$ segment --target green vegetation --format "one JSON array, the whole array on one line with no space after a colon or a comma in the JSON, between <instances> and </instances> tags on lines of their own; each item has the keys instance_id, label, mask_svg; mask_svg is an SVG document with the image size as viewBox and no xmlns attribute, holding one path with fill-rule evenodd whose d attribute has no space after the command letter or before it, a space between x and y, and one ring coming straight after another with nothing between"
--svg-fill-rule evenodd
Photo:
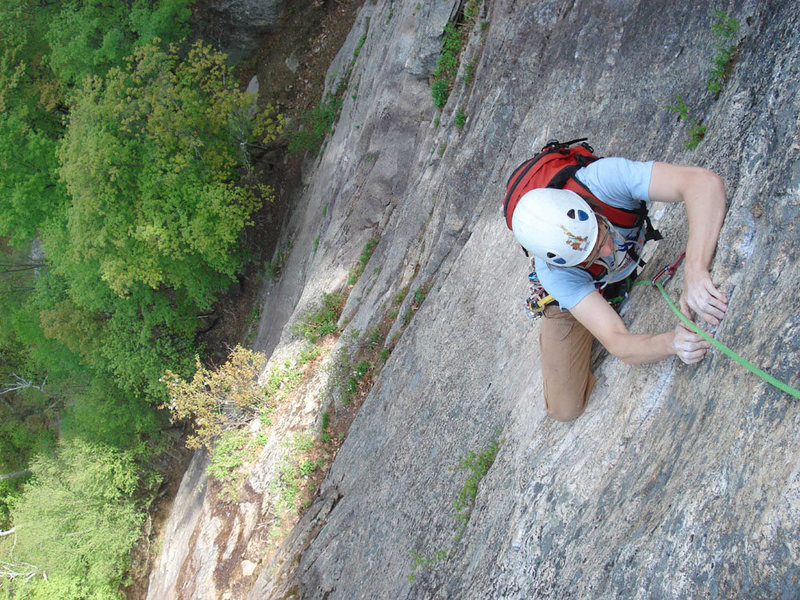
<instances>
[{"instance_id":1,"label":"green vegetation","mask_svg":"<svg viewBox=\"0 0 800 600\"><path fill-rule=\"evenodd\" d=\"M713 93L719 93L724 83L730 75L736 56L736 43L731 43L739 28L739 22L722 9L715 10L715 21L711 29L714 40L715 55L713 59L709 78L706 82L707 88Z\"/></svg>"},{"instance_id":2,"label":"green vegetation","mask_svg":"<svg viewBox=\"0 0 800 600\"><path fill-rule=\"evenodd\" d=\"M245 474L240 469L254 449L255 439L245 431L238 429L230 429L220 434L214 443L207 470L208 474L221 484L221 493L223 498L232 503L238 499L238 487Z\"/></svg>"},{"instance_id":3,"label":"green vegetation","mask_svg":"<svg viewBox=\"0 0 800 600\"><path fill-rule=\"evenodd\" d=\"M284 445L284 453L277 467L278 477L273 486L273 491L277 497L275 501L274 508L279 519L283 520L292 515L296 515L303 505L310 500L309 493L313 484L310 480L310 476L318 469L324 466L324 460L320 458L315 459L312 455L315 447L314 437L307 433L294 433Z\"/></svg>"},{"instance_id":4,"label":"green vegetation","mask_svg":"<svg viewBox=\"0 0 800 600\"><path fill-rule=\"evenodd\" d=\"M196 371L191 380L186 381L168 369L163 379L169 395L169 403L163 406L171 411L173 421L190 420L195 426L194 432L187 438L186 444L188 448L212 447L214 438L225 431L240 428L256 416L259 406L265 403L266 399L263 391L257 380L266 358L263 354L237 346L222 366L215 370L204 366L196 357Z\"/></svg>"},{"instance_id":5,"label":"green vegetation","mask_svg":"<svg viewBox=\"0 0 800 600\"><path fill-rule=\"evenodd\" d=\"M357 262L350 270L347 283L350 285L355 285L363 272L372 255L372 254L380 239L379 236L368 241L365 245Z\"/></svg>"},{"instance_id":6,"label":"green vegetation","mask_svg":"<svg viewBox=\"0 0 800 600\"><path fill-rule=\"evenodd\" d=\"M278 248L274 259L264 265L264 270L263 275L265 279L272 281L280 279L284 269L290 253L293 248L293 243L290 241Z\"/></svg>"},{"instance_id":7,"label":"green vegetation","mask_svg":"<svg viewBox=\"0 0 800 600\"><path fill-rule=\"evenodd\" d=\"M691 123L689 130L689 137L684 146L688 149L695 149L706 133L706 126L699 123L694 118L689 116L689 109L681 95L677 95L675 99L675 104L666 106L667 109L675 112L679 115L679 120L684 119Z\"/></svg>"},{"instance_id":8,"label":"green vegetation","mask_svg":"<svg viewBox=\"0 0 800 600\"><path fill-rule=\"evenodd\" d=\"M416 580L418 575L415 571L428 568L438 563L446 561L449 556L449 552L442 550L435 550L432 556L426 556L413 549L408 552L412 560L412 573L407 574L407 578L412 582Z\"/></svg>"},{"instance_id":9,"label":"green vegetation","mask_svg":"<svg viewBox=\"0 0 800 600\"><path fill-rule=\"evenodd\" d=\"M250 346L256 338L257 333L262 311L261 306L255 306L251 311L246 330L245 345Z\"/></svg>"},{"instance_id":10,"label":"green vegetation","mask_svg":"<svg viewBox=\"0 0 800 600\"><path fill-rule=\"evenodd\" d=\"M342 400L344 405L348 405L352 398L358 393L360 384L368 380L373 367L372 363L367 360L363 360L352 366L343 391L343 396Z\"/></svg>"},{"instance_id":11,"label":"green vegetation","mask_svg":"<svg viewBox=\"0 0 800 600\"><path fill-rule=\"evenodd\" d=\"M437 65L432 77L431 86L431 93L434 104L437 108L443 108L447 102L457 74L462 50L470 30L476 19L481 0L468 0L463 10L464 20L460 23L448 23L445 27L442 40L442 46Z\"/></svg>"},{"instance_id":12,"label":"green vegetation","mask_svg":"<svg viewBox=\"0 0 800 600\"><path fill-rule=\"evenodd\" d=\"M301 352L298 359L287 358L282 364L272 368L266 378L263 389L267 402L266 407L272 407L284 401L286 397L303 379L306 365L315 359L319 354L319 347L311 346Z\"/></svg>"},{"instance_id":13,"label":"green vegetation","mask_svg":"<svg viewBox=\"0 0 800 600\"><path fill-rule=\"evenodd\" d=\"M0 481L0 530L15 529L15 535L3 537L2 562L13 538L15 559L28 563L32 576L5 583L5 597L116 597L157 473L155 459L170 440L166 415L156 409L169 401L162 377L167 369L177 379L190 381L203 350L197 336L209 324L217 297L234 281L244 262L243 233L258 208L273 197L270 189L243 183L250 167L248 147L270 143L282 131L283 119L267 106L252 121L248 115L252 98L241 91L223 56L206 44L188 41L190 0L133 0L126 2L5 0L0 8L0 295L0 471L22 475ZM62 505L70 495L96 523L83 523ZM100 497L108 506L95 510Z\"/></svg>"},{"instance_id":14,"label":"green vegetation","mask_svg":"<svg viewBox=\"0 0 800 600\"><path fill-rule=\"evenodd\" d=\"M457 494L453 504L458 518L464 526L468 522L472 512L479 485L493 464L501 443L501 430L497 430L494 437L484 448L477 453L471 451L466 457L462 458L458 466L459 471L469 473L462 488Z\"/></svg>"},{"instance_id":15,"label":"green vegetation","mask_svg":"<svg viewBox=\"0 0 800 600\"><path fill-rule=\"evenodd\" d=\"M340 78L333 93L329 92L319 101L317 105L301 117L299 125L290 131L288 148L291 153L306 151L316 154L321 147L326 137L333 129L337 120L343 104L344 95L347 88L357 59L366 40L366 33L360 38L345 72Z\"/></svg>"},{"instance_id":16,"label":"green vegetation","mask_svg":"<svg viewBox=\"0 0 800 600\"><path fill-rule=\"evenodd\" d=\"M474 81L476 64L477 62L477 58L473 58L465 67L464 81L468 86Z\"/></svg>"},{"instance_id":17,"label":"green vegetation","mask_svg":"<svg viewBox=\"0 0 800 600\"><path fill-rule=\"evenodd\" d=\"M402 320L404 327L408 325L416 312L418 311L425 299L430 287L430 281L427 281L414 292L411 305L403 315Z\"/></svg>"},{"instance_id":18,"label":"green vegetation","mask_svg":"<svg viewBox=\"0 0 800 600\"><path fill-rule=\"evenodd\" d=\"M358 357L360 349L360 331L356 329L350 329L345 334L332 362L327 391L334 399L338 398L343 406L347 406L358 391L359 382L363 380L365 374L369 371L369 367L362 364L360 369L356 370L360 362Z\"/></svg>"},{"instance_id":19,"label":"green vegetation","mask_svg":"<svg viewBox=\"0 0 800 600\"><path fill-rule=\"evenodd\" d=\"M454 123L458 129L462 129L466 122L466 115L461 108L456 113L454 117Z\"/></svg>"},{"instance_id":20,"label":"green vegetation","mask_svg":"<svg viewBox=\"0 0 800 600\"><path fill-rule=\"evenodd\" d=\"M400 306L403 302L408 293L409 289L408 286L402 289L395 294L392 300L392 304L395 306Z\"/></svg>"},{"instance_id":21,"label":"green vegetation","mask_svg":"<svg viewBox=\"0 0 800 600\"><path fill-rule=\"evenodd\" d=\"M326 136L333 128L336 122L343 103L342 98L329 93L324 99L319 101L315 107L303 115L301 125L291 133L288 146L289 151L293 153L304 151L317 153L322 145Z\"/></svg>"},{"instance_id":22,"label":"green vegetation","mask_svg":"<svg viewBox=\"0 0 800 600\"><path fill-rule=\"evenodd\" d=\"M480 452L470 451L468 455L462 458L456 468L458 472L466 471L468 475L462 487L458 492L453 502L456 517L461 524L460 531L456 534L453 545L449 551L437 550L430 556L413 549L409 551L412 559L411 572L406 577L413 582L418 576L419 570L429 568L447 560L452 554L455 549L455 545L460 539L464 529L468 523L473 509L479 485L493 464L502 441L501 438L502 430L498 428L495 432L494 436Z\"/></svg>"},{"instance_id":23,"label":"green vegetation","mask_svg":"<svg viewBox=\"0 0 800 600\"><path fill-rule=\"evenodd\" d=\"M292 330L295 335L302 335L312 343L316 343L321 337L338 331L338 319L341 313L345 297L340 293L326 293L320 302L309 308L300 315Z\"/></svg>"},{"instance_id":24,"label":"green vegetation","mask_svg":"<svg viewBox=\"0 0 800 600\"><path fill-rule=\"evenodd\" d=\"M696 148L700 141L702 140L706 133L707 127L701 124L695 123L689 129L689 136L686 145L686 149L692 149Z\"/></svg>"},{"instance_id":25,"label":"green vegetation","mask_svg":"<svg viewBox=\"0 0 800 600\"><path fill-rule=\"evenodd\" d=\"M329 431L330 423L330 417L331 419L330 411L326 410L321 414L320 425L320 441L324 444L330 442L331 436Z\"/></svg>"},{"instance_id":26,"label":"green vegetation","mask_svg":"<svg viewBox=\"0 0 800 600\"><path fill-rule=\"evenodd\" d=\"M715 21L711 29L714 40L715 55L712 60L710 76L706 81L706 86L713 94L719 94L731 73L736 57L736 43L731 43L739 28L739 22L722 10L716 10L715 15ZM677 112L679 120L686 120L690 125L688 132L689 137L684 145L689 150L696 148L707 132L707 127L689 115L689 108L679 93L675 99L675 104L665 106L668 110Z\"/></svg>"},{"instance_id":27,"label":"green vegetation","mask_svg":"<svg viewBox=\"0 0 800 600\"><path fill-rule=\"evenodd\" d=\"M466 22L473 22L476 16L481 3L480 0L468 0L464 7L464 18Z\"/></svg>"},{"instance_id":28,"label":"green vegetation","mask_svg":"<svg viewBox=\"0 0 800 600\"><path fill-rule=\"evenodd\" d=\"M73 201L65 214L70 238L66 239L61 228L42 233L50 249L66 245L83 260L95 261L102 280L119 297L131 293L134 288L167 286L204 308L209 306L224 276L230 280L242 263L237 237L270 191L255 192L235 185L239 140L246 140L246 95L235 90L226 79L224 56L197 42L185 57L149 44L136 51L127 68L111 68L104 80L87 80L71 110L68 129L59 150L60 175Z\"/></svg>"},{"instance_id":29,"label":"green vegetation","mask_svg":"<svg viewBox=\"0 0 800 600\"><path fill-rule=\"evenodd\" d=\"M237 500L240 484L246 474L242 468L267 441L268 429L272 424L272 415L306 376L308 366L321 352L317 346L310 345L296 358L287 358L283 363L273 367L259 385L258 378L266 358L263 354L237 346L230 354L226 362L215 370L199 364L192 380L185 381L168 371L164 379L170 395L169 407L174 421L187 419L193 427L193 431L188 437L186 443L189 448L206 447L211 457L208 472L220 485L222 499L232 502ZM259 430L254 433L247 430L257 416L260 420Z\"/></svg>"},{"instance_id":30,"label":"green vegetation","mask_svg":"<svg viewBox=\"0 0 800 600\"><path fill-rule=\"evenodd\" d=\"M445 27L443 35L442 49L433 76L431 91L435 107L440 108L444 107L449 97L450 90L458 70L460 54L464 40L462 29L449 22Z\"/></svg>"},{"instance_id":31,"label":"green vegetation","mask_svg":"<svg viewBox=\"0 0 800 600\"><path fill-rule=\"evenodd\" d=\"M148 495L154 491L156 480L150 480L147 489L141 489L139 468L131 455L102 444L73 439L61 444L54 455L39 455L29 464L35 476L33 481L16 500L13 510L15 534L0 538L3 563L10 571L20 573L19 578L9 577L0 587L11 591L11 597L64 598L118 598L118 588L124 581L129 555L146 515L144 503L134 500L137 490ZM27 585L23 583L29 574Z\"/></svg>"}]
</instances>

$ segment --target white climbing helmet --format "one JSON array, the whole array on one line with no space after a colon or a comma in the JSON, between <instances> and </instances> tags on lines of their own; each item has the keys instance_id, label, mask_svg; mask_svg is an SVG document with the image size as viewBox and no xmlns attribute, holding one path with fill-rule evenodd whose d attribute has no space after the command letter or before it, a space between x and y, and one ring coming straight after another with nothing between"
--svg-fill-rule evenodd
<instances>
[{"instance_id":1,"label":"white climbing helmet","mask_svg":"<svg viewBox=\"0 0 800 600\"><path fill-rule=\"evenodd\" d=\"M598 233L598 224L593 211L585 200L573 191L550 188L538 188L527 192L520 199L512 215L512 229L517 240L525 249L552 265L566 267L578 265L588 257L594 247Z\"/></svg>"}]
</instances>

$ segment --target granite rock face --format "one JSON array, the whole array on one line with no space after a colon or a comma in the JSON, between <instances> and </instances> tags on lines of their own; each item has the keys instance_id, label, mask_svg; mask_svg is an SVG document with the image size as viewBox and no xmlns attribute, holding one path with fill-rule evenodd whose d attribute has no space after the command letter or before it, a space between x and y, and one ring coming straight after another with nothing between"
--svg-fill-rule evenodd
<instances>
[{"instance_id":1,"label":"granite rock face","mask_svg":"<svg viewBox=\"0 0 800 600\"><path fill-rule=\"evenodd\" d=\"M257 49L262 35L277 29L286 8L291 4L291 0L198 0L194 9L202 16L195 24L205 37L213 40L234 62L247 56Z\"/></svg>"},{"instance_id":2,"label":"granite rock face","mask_svg":"<svg viewBox=\"0 0 800 600\"><path fill-rule=\"evenodd\" d=\"M380 242L346 305L342 323L365 332L381 320L399 290L430 284L427 296L380 374L316 498L270 564L260 563L245 551L268 497L275 452L267 446L250 480L248 501L230 508L242 524L212 544L200 544L215 532L212 517L184 518L198 543L184 554L179 581L210 581L247 559L249 598L626 598L771 598L800 596L800 404L716 351L694 367L672 360L634 368L598 351L595 363L598 381L584 416L569 424L551 421L543 410L537 324L530 324L521 307L527 291L527 263L501 217L500 204L509 172L549 140L589 137L598 153L705 166L725 179L729 208L711 274L730 299L728 315L716 331L717 339L785 382L800 386L800 328L797 224L800 219L800 5L790 1L731 3L731 13L739 23L737 59L720 95L705 89L714 52L713 11L703 3L654 0L599 2L497 0L484 4L466 48L459 77L443 112L434 110L423 71L431 69L430 36L459 14L458 1L367 2L334 70L339 74L366 33L352 76L339 123L309 175L286 230L295 243L282 281L269 288L259 346L280 356L297 343L285 324L326 291L340 290L366 241L380 234ZM646 278L678 255L686 240L685 214L681 205L655 205L651 213L666 239L646 251ZM676 320L655 291L639 286L625 305L622 318L634 332L655 333L673 327ZM464 524L453 505L469 474L458 468L462 458L500 437L496 459L478 486L473 510ZM679 93L707 131L696 150L685 149L689 125L666 107ZM223 584L202 588L161 587L177 597L225 597ZM297 426L313 426L316 397L296 413ZM462 130L453 124L457 110L467 116ZM475 71L471 84L462 80L468 63ZM680 276L668 288L677 297Z\"/></svg>"}]
</instances>

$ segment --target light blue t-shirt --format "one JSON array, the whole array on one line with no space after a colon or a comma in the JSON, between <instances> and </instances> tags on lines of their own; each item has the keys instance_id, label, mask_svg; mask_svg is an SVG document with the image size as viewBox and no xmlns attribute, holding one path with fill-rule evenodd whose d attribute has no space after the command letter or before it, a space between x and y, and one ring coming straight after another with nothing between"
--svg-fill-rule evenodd
<instances>
[{"instance_id":1,"label":"light blue t-shirt","mask_svg":"<svg viewBox=\"0 0 800 600\"><path fill-rule=\"evenodd\" d=\"M649 188L653 162L639 162L617 157L600 159L578 170L574 176L599 199L612 206L625 209L638 209L642 200L649 206ZM535 257L535 270L543 287L555 298L563 309L571 309L596 288L595 282L588 272L578 267L558 267L547 263L542 259ZM634 229L614 227L615 252L612 256L600 258L608 268L608 273L602 281L606 284L626 279L636 268L637 264L627 250L632 249L639 254L644 243L644 227Z\"/></svg>"}]
</instances>

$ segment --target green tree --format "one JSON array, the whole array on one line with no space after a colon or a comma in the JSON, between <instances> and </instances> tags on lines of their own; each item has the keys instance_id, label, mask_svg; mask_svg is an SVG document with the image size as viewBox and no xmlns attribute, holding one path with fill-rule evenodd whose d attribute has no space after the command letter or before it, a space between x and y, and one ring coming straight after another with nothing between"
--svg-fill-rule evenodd
<instances>
[{"instance_id":1,"label":"green tree","mask_svg":"<svg viewBox=\"0 0 800 600\"><path fill-rule=\"evenodd\" d=\"M84 85L71 112L68 130L59 152L60 171L72 199L67 216L73 255L97 263L102 278L115 293L125 296L138 282L155 289L163 286L184 292L201 307L208 307L215 292L228 282L240 266L239 235L265 196L237 185L242 156L238 147L248 139L246 108L251 99L239 91L224 62L224 56L197 42L183 59L175 47L164 51L154 44L139 49L124 68L112 68L105 79L95 78Z\"/></svg>"},{"instance_id":2,"label":"green tree","mask_svg":"<svg viewBox=\"0 0 800 600\"><path fill-rule=\"evenodd\" d=\"M266 360L265 355L237 345L224 364L216 370L207 368L196 358L196 371L190 382L167 369L162 381L169 392L169 403L163 407L170 409L172 421L191 420L195 430L188 438L186 444L189 448L212 447L213 438L226 431L243 427L266 402L265 394L258 382L258 376Z\"/></svg>"},{"instance_id":3,"label":"green tree","mask_svg":"<svg viewBox=\"0 0 800 600\"><path fill-rule=\"evenodd\" d=\"M139 480L136 463L127 455L104 445L74 439L63 444L53 457L40 456L32 462L33 480L13 507L12 516L14 534L3 538L7 550L13 542L14 548L13 560L30 565L40 575L46 574L48 581L37 579L33 584L43 597L53 597L56 590L64 594L61 598L118 597L117 589L125 573L128 555L139 533L144 514L132 499Z\"/></svg>"},{"instance_id":4,"label":"green tree","mask_svg":"<svg viewBox=\"0 0 800 600\"><path fill-rule=\"evenodd\" d=\"M61 3L61 10L52 20L47 34L50 50L48 61L63 83L70 85L80 84L86 76L95 75L103 76L113 67L122 64L123 58L133 53L135 48L152 42L156 37L171 43L184 38L188 32L185 22L190 13L188 0L135 0L131 2L110 2L106 0L66 0Z\"/></svg>"},{"instance_id":5,"label":"green tree","mask_svg":"<svg viewBox=\"0 0 800 600\"><path fill-rule=\"evenodd\" d=\"M55 155L56 140L63 133L62 116L65 109L62 99L60 84L46 65L47 45L44 41L49 19L54 15L55 7L51 5L38 6L29 0L5 0L0 5L0 235L9 235L13 244L18 245L32 238L39 224L63 206L65 197L63 185L59 185L56 173L57 163Z\"/></svg>"}]
</instances>

